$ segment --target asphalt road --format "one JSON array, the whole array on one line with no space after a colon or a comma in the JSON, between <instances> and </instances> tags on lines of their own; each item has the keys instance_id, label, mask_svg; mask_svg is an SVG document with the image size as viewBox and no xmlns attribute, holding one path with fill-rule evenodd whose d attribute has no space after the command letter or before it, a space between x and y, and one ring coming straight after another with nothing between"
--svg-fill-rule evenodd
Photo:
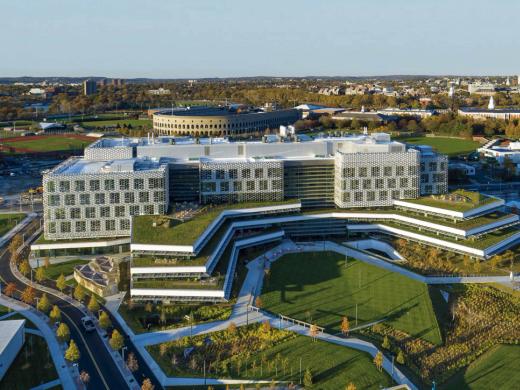
<instances>
[{"instance_id":1,"label":"asphalt road","mask_svg":"<svg viewBox=\"0 0 520 390\"><path fill-rule=\"evenodd\" d=\"M81 324L81 319L84 315L80 310L67 302L59 298L52 295L47 295L52 305L56 305L60 308L62 315L62 320L70 327L71 338L75 340L80 351L79 370L84 370L88 372L90 376L90 381L87 388L98 390L107 389L113 390L116 389L127 389L128 386L97 332L93 332L89 333L85 332ZM9 265L10 255L5 247L0 249L0 278L3 284L12 282L16 285L18 290L21 291L25 289L26 285L18 280L11 271ZM127 354L131 351L135 353L139 363L139 370L133 374L140 384L145 377L150 378L155 385L157 390L161 388L127 336L126 338ZM123 335L123 330L116 324L115 319L111 319L113 323ZM41 292L37 291L36 296L42 296Z\"/></svg>"}]
</instances>

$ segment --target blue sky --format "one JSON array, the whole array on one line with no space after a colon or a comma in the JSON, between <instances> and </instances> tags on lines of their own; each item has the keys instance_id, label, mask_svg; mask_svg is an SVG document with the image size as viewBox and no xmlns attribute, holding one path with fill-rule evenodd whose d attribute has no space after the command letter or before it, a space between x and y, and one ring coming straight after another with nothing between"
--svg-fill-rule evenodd
<instances>
[{"instance_id":1,"label":"blue sky","mask_svg":"<svg viewBox=\"0 0 520 390\"><path fill-rule=\"evenodd\" d=\"M85 76L173 78L221 77L265 75L270 76L424 74L520 74L520 50L519 27L520 1L516 0L363 0L266 0L258 1L236 0L147 0L0 0L1 27L0 34L0 76Z\"/></svg>"}]
</instances>

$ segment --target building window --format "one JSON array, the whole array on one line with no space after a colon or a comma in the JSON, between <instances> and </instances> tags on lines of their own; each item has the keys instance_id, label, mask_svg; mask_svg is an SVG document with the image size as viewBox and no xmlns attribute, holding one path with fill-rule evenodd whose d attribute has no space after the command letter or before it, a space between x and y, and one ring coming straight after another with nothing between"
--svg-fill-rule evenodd
<instances>
[{"instance_id":1,"label":"building window","mask_svg":"<svg viewBox=\"0 0 520 390\"><path fill-rule=\"evenodd\" d=\"M50 222L47 224L48 232L51 234L55 234L56 232L56 223L54 222Z\"/></svg>"},{"instance_id":2,"label":"building window","mask_svg":"<svg viewBox=\"0 0 520 390\"><path fill-rule=\"evenodd\" d=\"M116 204L120 203L120 193L110 193L109 198L110 196L110 203L112 204Z\"/></svg>"},{"instance_id":3,"label":"building window","mask_svg":"<svg viewBox=\"0 0 520 390\"><path fill-rule=\"evenodd\" d=\"M369 179L363 179L363 189L370 189L371 187L371 180Z\"/></svg>"},{"instance_id":4,"label":"building window","mask_svg":"<svg viewBox=\"0 0 520 390\"><path fill-rule=\"evenodd\" d=\"M85 191L85 181L81 180L79 181L75 181L74 184L75 182L74 188L75 186L75 191Z\"/></svg>"},{"instance_id":5,"label":"building window","mask_svg":"<svg viewBox=\"0 0 520 390\"><path fill-rule=\"evenodd\" d=\"M268 176L269 178L278 177L282 176L282 172L281 168L268 168Z\"/></svg>"},{"instance_id":6,"label":"building window","mask_svg":"<svg viewBox=\"0 0 520 390\"><path fill-rule=\"evenodd\" d=\"M429 170L432 171L437 171L437 163L435 162L429 162Z\"/></svg>"},{"instance_id":7,"label":"building window","mask_svg":"<svg viewBox=\"0 0 520 390\"><path fill-rule=\"evenodd\" d=\"M389 178L388 181L388 188L396 188L396 179L394 178Z\"/></svg>"},{"instance_id":8,"label":"building window","mask_svg":"<svg viewBox=\"0 0 520 390\"><path fill-rule=\"evenodd\" d=\"M401 188L406 187L408 187L408 178L404 177L400 178L400 186Z\"/></svg>"},{"instance_id":9,"label":"building window","mask_svg":"<svg viewBox=\"0 0 520 390\"><path fill-rule=\"evenodd\" d=\"M376 195L375 197L375 192L373 191L368 191L367 194L367 201L371 201L371 202L375 201Z\"/></svg>"},{"instance_id":10,"label":"building window","mask_svg":"<svg viewBox=\"0 0 520 390\"><path fill-rule=\"evenodd\" d=\"M272 186L273 190L281 190L282 188L282 180L277 179L272 181Z\"/></svg>"},{"instance_id":11,"label":"building window","mask_svg":"<svg viewBox=\"0 0 520 390\"><path fill-rule=\"evenodd\" d=\"M89 205L90 203L90 194L81 194L79 195L80 205Z\"/></svg>"},{"instance_id":12,"label":"building window","mask_svg":"<svg viewBox=\"0 0 520 390\"><path fill-rule=\"evenodd\" d=\"M355 169L353 168L344 168L343 171L343 176L346 177L351 178L355 176Z\"/></svg>"},{"instance_id":13,"label":"building window","mask_svg":"<svg viewBox=\"0 0 520 390\"><path fill-rule=\"evenodd\" d=\"M388 199L388 192L386 191L380 191L379 194L379 200L384 201Z\"/></svg>"},{"instance_id":14,"label":"building window","mask_svg":"<svg viewBox=\"0 0 520 390\"><path fill-rule=\"evenodd\" d=\"M355 192L354 195L354 201L359 202L363 201L363 193L361 192Z\"/></svg>"},{"instance_id":15,"label":"building window","mask_svg":"<svg viewBox=\"0 0 520 390\"><path fill-rule=\"evenodd\" d=\"M113 191L115 188L115 183L113 179L106 179L104 182L104 189L108 191Z\"/></svg>"},{"instance_id":16,"label":"building window","mask_svg":"<svg viewBox=\"0 0 520 390\"><path fill-rule=\"evenodd\" d=\"M67 194L66 196L65 194L64 201L65 205L70 206L75 205L75 195L73 194Z\"/></svg>"},{"instance_id":17,"label":"building window","mask_svg":"<svg viewBox=\"0 0 520 390\"><path fill-rule=\"evenodd\" d=\"M396 169L396 176L403 176L404 174L404 166L397 166Z\"/></svg>"},{"instance_id":18,"label":"building window","mask_svg":"<svg viewBox=\"0 0 520 390\"><path fill-rule=\"evenodd\" d=\"M60 181L59 184L59 191L62 192L70 192L70 182L66 181Z\"/></svg>"},{"instance_id":19,"label":"building window","mask_svg":"<svg viewBox=\"0 0 520 390\"><path fill-rule=\"evenodd\" d=\"M408 173L410 176L418 174L417 173L417 167L415 166L409 166L408 169Z\"/></svg>"},{"instance_id":20,"label":"building window","mask_svg":"<svg viewBox=\"0 0 520 390\"><path fill-rule=\"evenodd\" d=\"M119 189L122 190L129 190L130 185L129 183L129 179L120 179L119 182Z\"/></svg>"},{"instance_id":21,"label":"building window","mask_svg":"<svg viewBox=\"0 0 520 390\"><path fill-rule=\"evenodd\" d=\"M70 211L70 218L73 219L80 219L81 217L80 212L80 208L71 208Z\"/></svg>"},{"instance_id":22,"label":"building window","mask_svg":"<svg viewBox=\"0 0 520 390\"><path fill-rule=\"evenodd\" d=\"M374 166L376 167L371 167L371 176L374 177L378 177L380 174L380 167L378 166Z\"/></svg>"},{"instance_id":23,"label":"building window","mask_svg":"<svg viewBox=\"0 0 520 390\"><path fill-rule=\"evenodd\" d=\"M138 178L140 179L134 179L134 188L135 190L139 190L144 189L144 179Z\"/></svg>"},{"instance_id":24,"label":"building window","mask_svg":"<svg viewBox=\"0 0 520 390\"><path fill-rule=\"evenodd\" d=\"M140 213L140 209L139 205L131 205L129 209L129 212L131 216L138 216Z\"/></svg>"},{"instance_id":25,"label":"building window","mask_svg":"<svg viewBox=\"0 0 520 390\"><path fill-rule=\"evenodd\" d=\"M267 191L268 189L268 181L266 180L260 180L259 183L259 189L262 191Z\"/></svg>"},{"instance_id":26,"label":"building window","mask_svg":"<svg viewBox=\"0 0 520 390\"><path fill-rule=\"evenodd\" d=\"M376 179L375 182L375 187L376 189L380 189L384 188L384 179Z\"/></svg>"},{"instance_id":27,"label":"building window","mask_svg":"<svg viewBox=\"0 0 520 390\"><path fill-rule=\"evenodd\" d=\"M238 181L234 181L236 182L233 182L233 187L235 192L241 192L242 190L242 182Z\"/></svg>"},{"instance_id":28,"label":"building window","mask_svg":"<svg viewBox=\"0 0 520 390\"><path fill-rule=\"evenodd\" d=\"M49 194L48 199L49 206L59 206L60 202L60 196L58 195L50 195Z\"/></svg>"},{"instance_id":29,"label":"building window","mask_svg":"<svg viewBox=\"0 0 520 390\"><path fill-rule=\"evenodd\" d=\"M98 205L105 204L105 194L103 193L96 193L95 196L95 204Z\"/></svg>"},{"instance_id":30,"label":"building window","mask_svg":"<svg viewBox=\"0 0 520 390\"><path fill-rule=\"evenodd\" d=\"M388 177L391 176L392 176L392 167L387 167L389 166L385 167L384 168L384 176Z\"/></svg>"},{"instance_id":31,"label":"building window","mask_svg":"<svg viewBox=\"0 0 520 390\"><path fill-rule=\"evenodd\" d=\"M392 193L392 199L399 199L400 197L400 191L398 190L393 190Z\"/></svg>"},{"instance_id":32,"label":"building window","mask_svg":"<svg viewBox=\"0 0 520 390\"><path fill-rule=\"evenodd\" d=\"M95 207L86 207L85 210L85 217L88 218L95 218L96 216L96 211Z\"/></svg>"},{"instance_id":33,"label":"building window","mask_svg":"<svg viewBox=\"0 0 520 390\"><path fill-rule=\"evenodd\" d=\"M48 193L49 192L55 192L55 182L53 181L48 181L46 185Z\"/></svg>"},{"instance_id":34,"label":"building window","mask_svg":"<svg viewBox=\"0 0 520 390\"><path fill-rule=\"evenodd\" d=\"M216 172L216 179L222 180L225 179L225 171L221 169L217 169Z\"/></svg>"},{"instance_id":35,"label":"building window","mask_svg":"<svg viewBox=\"0 0 520 390\"><path fill-rule=\"evenodd\" d=\"M128 219L123 219L121 220L120 221L120 230L129 230L130 228L130 220Z\"/></svg>"},{"instance_id":36,"label":"building window","mask_svg":"<svg viewBox=\"0 0 520 390\"><path fill-rule=\"evenodd\" d=\"M216 183L214 182L203 182L202 185L202 192L216 192Z\"/></svg>"},{"instance_id":37,"label":"building window","mask_svg":"<svg viewBox=\"0 0 520 390\"><path fill-rule=\"evenodd\" d=\"M90 221L90 230L93 232L99 232L101 229L101 221L97 220L93 220L95 221Z\"/></svg>"},{"instance_id":38,"label":"building window","mask_svg":"<svg viewBox=\"0 0 520 390\"><path fill-rule=\"evenodd\" d=\"M219 183L219 191L222 192L229 192L229 182L225 181Z\"/></svg>"},{"instance_id":39,"label":"building window","mask_svg":"<svg viewBox=\"0 0 520 390\"><path fill-rule=\"evenodd\" d=\"M421 183L428 183L429 179L429 175L427 174L421 174Z\"/></svg>"},{"instance_id":40,"label":"building window","mask_svg":"<svg viewBox=\"0 0 520 390\"><path fill-rule=\"evenodd\" d=\"M100 181L98 180L90 180L89 185L89 190L92 191L99 191L100 189Z\"/></svg>"},{"instance_id":41,"label":"building window","mask_svg":"<svg viewBox=\"0 0 520 390\"><path fill-rule=\"evenodd\" d=\"M132 192L126 192L124 193L125 203L134 203L135 201L134 193Z\"/></svg>"},{"instance_id":42,"label":"building window","mask_svg":"<svg viewBox=\"0 0 520 390\"><path fill-rule=\"evenodd\" d=\"M251 177L251 171L248 167L247 169L243 169L242 172L242 178L247 179Z\"/></svg>"},{"instance_id":43,"label":"building window","mask_svg":"<svg viewBox=\"0 0 520 390\"><path fill-rule=\"evenodd\" d=\"M238 170L236 169L230 169L229 172L229 178L232 179L237 179L238 177Z\"/></svg>"},{"instance_id":44,"label":"building window","mask_svg":"<svg viewBox=\"0 0 520 390\"><path fill-rule=\"evenodd\" d=\"M106 220L105 223L105 230L108 231L114 231L115 229L115 220Z\"/></svg>"},{"instance_id":45,"label":"building window","mask_svg":"<svg viewBox=\"0 0 520 390\"><path fill-rule=\"evenodd\" d=\"M75 231L78 232L85 232L86 230L86 222L84 221L76 221L75 224Z\"/></svg>"},{"instance_id":46,"label":"building window","mask_svg":"<svg viewBox=\"0 0 520 390\"><path fill-rule=\"evenodd\" d=\"M154 205L145 205L144 208L144 214L154 214Z\"/></svg>"},{"instance_id":47,"label":"building window","mask_svg":"<svg viewBox=\"0 0 520 390\"><path fill-rule=\"evenodd\" d=\"M149 177L148 182L149 189L156 189L163 188L164 186L164 182L163 178L150 178Z\"/></svg>"},{"instance_id":48,"label":"building window","mask_svg":"<svg viewBox=\"0 0 520 390\"><path fill-rule=\"evenodd\" d=\"M350 192L344 192L343 195L343 202L348 203L352 200L351 199Z\"/></svg>"},{"instance_id":49,"label":"building window","mask_svg":"<svg viewBox=\"0 0 520 390\"><path fill-rule=\"evenodd\" d=\"M358 173L359 171L359 177L367 177L367 171L368 171L367 167L360 167Z\"/></svg>"},{"instance_id":50,"label":"building window","mask_svg":"<svg viewBox=\"0 0 520 390\"><path fill-rule=\"evenodd\" d=\"M246 182L246 187L247 191L255 191L255 182L251 180Z\"/></svg>"},{"instance_id":51,"label":"building window","mask_svg":"<svg viewBox=\"0 0 520 390\"><path fill-rule=\"evenodd\" d=\"M153 194L154 202L164 202L164 192L162 191L155 191Z\"/></svg>"},{"instance_id":52,"label":"building window","mask_svg":"<svg viewBox=\"0 0 520 390\"><path fill-rule=\"evenodd\" d=\"M110 216L110 207L101 207L100 210L100 217L103 218L109 218Z\"/></svg>"},{"instance_id":53,"label":"building window","mask_svg":"<svg viewBox=\"0 0 520 390\"><path fill-rule=\"evenodd\" d=\"M201 172L201 180L211 180L212 178L212 171L210 170L204 170L202 171Z\"/></svg>"},{"instance_id":54,"label":"building window","mask_svg":"<svg viewBox=\"0 0 520 390\"><path fill-rule=\"evenodd\" d=\"M145 203L149 202L149 193L147 192L139 192L139 202L141 203Z\"/></svg>"},{"instance_id":55,"label":"building window","mask_svg":"<svg viewBox=\"0 0 520 390\"><path fill-rule=\"evenodd\" d=\"M55 219L59 220L60 219L64 219L66 218L65 213L65 209L61 208L57 209L55 209Z\"/></svg>"},{"instance_id":56,"label":"building window","mask_svg":"<svg viewBox=\"0 0 520 390\"><path fill-rule=\"evenodd\" d=\"M115 217L124 217L125 215L125 206L116 206L115 209Z\"/></svg>"},{"instance_id":57,"label":"building window","mask_svg":"<svg viewBox=\"0 0 520 390\"><path fill-rule=\"evenodd\" d=\"M263 178L263 169L261 168L256 168L255 171L255 178Z\"/></svg>"},{"instance_id":58,"label":"building window","mask_svg":"<svg viewBox=\"0 0 520 390\"><path fill-rule=\"evenodd\" d=\"M352 180L350 184L351 184L350 189L353 190L358 190L359 188L359 180L355 179L357 180Z\"/></svg>"},{"instance_id":59,"label":"building window","mask_svg":"<svg viewBox=\"0 0 520 390\"><path fill-rule=\"evenodd\" d=\"M60 229L61 233L70 233L71 231L71 222L65 221L67 222L61 222L60 225Z\"/></svg>"}]
</instances>

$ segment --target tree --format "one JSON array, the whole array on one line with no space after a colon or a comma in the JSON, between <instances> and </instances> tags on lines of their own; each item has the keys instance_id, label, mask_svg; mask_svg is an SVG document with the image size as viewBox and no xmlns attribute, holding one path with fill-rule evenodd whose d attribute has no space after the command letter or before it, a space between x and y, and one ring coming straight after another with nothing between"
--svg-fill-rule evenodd
<instances>
[{"instance_id":1,"label":"tree","mask_svg":"<svg viewBox=\"0 0 520 390\"><path fill-rule=\"evenodd\" d=\"M90 381L90 376L87 371L83 370L82 370L80 374L80 378L81 382L85 384L85 385L89 383Z\"/></svg>"},{"instance_id":2,"label":"tree","mask_svg":"<svg viewBox=\"0 0 520 390\"><path fill-rule=\"evenodd\" d=\"M94 295L95 294L91 294L90 299L88 305L88 310L89 310L93 313L97 313L100 308L99 304L97 300Z\"/></svg>"},{"instance_id":3,"label":"tree","mask_svg":"<svg viewBox=\"0 0 520 390\"><path fill-rule=\"evenodd\" d=\"M30 265L28 260L24 260L20 263L19 267L19 271L25 276L26 276L30 273L31 269Z\"/></svg>"},{"instance_id":4,"label":"tree","mask_svg":"<svg viewBox=\"0 0 520 390\"><path fill-rule=\"evenodd\" d=\"M4 289L4 294L11 297L13 296L17 289L15 284L13 282L9 282Z\"/></svg>"},{"instance_id":5,"label":"tree","mask_svg":"<svg viewBox=\"0 0 520 390\"><path fill-rule=\"evenodd\" d=\"M141 390L154 390L154 388L155 388L150 379L146 378L143 381L141 388Z\"/></svg>"},{"instance_id":6,"label":"tree","mask_svg":"<svg viewBox=\"0 0 520 390\"><path fill-rule=\"evenodd\" d=\"M382 369L383 359L383 355L381 351L378 351L375 356L373 360L374 363L380 372Z\"/></svg>"},{"instance_id":7,"label":"tree","mask_svg":"<svg viewBox=\"0 0 520 390\"><path fill-rule=\"evenodd\" d=\"M26 303L28 304L32 304L34 300L35 296L35 291L33 287L29 286L26 288L25 288L21 295L21 300Z\"/></svg>"},{"instance_id":8,"label":"tree","mask_svg":"<svg viewBox=\"0 0 520 390\"><path fill-rule=\"evenodd\" d=\"M99 324L101 328L105 330L111 327L112 325L110 318L106 312L104 311L103 310L99 316Z\"/></svg>"},{"instance_id":9,"label":"tree","mask_svg":"<svg viewBox=\"0 0 520 390\"><path fill-rule=\"evenodd\" d=\"M40 299L37 304L37 309L43 312L43 313L47 313L48 312L50 308L50 303L46 293L44 293Z\"/></svg>"},{"instance_id":10,"label":"tree","mask_svg":"<svg viewBox=\"0 0 520 390\"><path fill-rule=\"evenodd\" d=\"M344 316L342 320L341 326L340 328L343 335L347 335L349 332L350 328L349 321L347 316Z\"/></svg>"},{"instance_id":11,"label":"tree","mask_svg":"<svg viewBox=\"0 0 520 390\"><path fill-rule=\"evenodd\" d=\"M139 369L139 365L134 353L132 352L130 352L127 359L126 364L128 368L131 372L134 372L138 370Z\"/></svg>"},{"instance_id":12,"label":"tree","mask_svg":"<svg viewBox=\"0 0 520 390\"><path fill-rule=\"evenodd\" d=\"M16 253L19 247L22 246L23 242L23 238L20 234L16 234L12 239L10 243L9 244L8 249L11 254L11 258L15 263L17 260L17 253Z\"/></svg>"},{"instance_id":13,"label":"tree","mask_svg":"<svg viewBox=\"0 0 520 390\"><path fill-rule=\"evenodd\" d=\"M65 277L62 272L58 278L57 277L56 283L56 287L62 292L66 287L67 286Z\"/></svg>"},{"instance_id":14,"label":"tree","mask_svg":"<svg viewBox=\"0 0 520 390\"><path fill-rule=\"evenodd\" d=\"M255 306L259 308L262 308L263 307L263 303L261 298L258 296L255 300Z\"/></svg>"},{"instance_id":15,"label":"tree","mask_svg":"<svg viewBox=\"0 0 520 390\"><path fill-rule=\"evenodd\" d=\"M57 305L54 305L51 310L49 316L51 322L54 323L61 321L61 312Z\"/></svg>"},{"instance_id":16,"label":"tree","mask_svg":"<svg viewBox=\"0 0 520 390\"><path fill-rule=\"evenodd\" d=\"M316 325L314 324L313 323L310 327L309 333L314 342L315 341L318 334L318 329Z\"/></svg>"},{"instance_id":17,"label":"tree","mask_svg":"<svg viewBox=\"0 0 520 390\"><path fill-rule=\"evenodd\" d=\"M237 328L236 324L234 322L230 322L230 323L227 329L228 333L233 336L234 335L236 334Z\"/></svg>"},{"instance_id":18,"label":"tree","mask_svg":"<svg viewBox=\"0 0 520 390\"><path fill-rule=\"evenodd\" d=\"M51 263L50 264L50 259L47 255L44 259L44 267L47 268L49 267Z\"/></svg>"},{"instance_id":19,"label":"tree","mask_svg":"<svg viewBox=\"0 0 520 390\"><path fill-rule=\"evenodd\" d=\"M43 267L39 267L36 269L35 278L38 282L42 282L45 278L45 270Z\"/></svg>"},{"instance_id":20,"label":"tree","mask_svg":"<svg viewBox=\"0 0 520 390\"><path fill-rule=\"evenodd\" d=\"M81 301L85 298L86 294L85 288L80 284L78 284L74 289L73 295L76 300Z\"/></svg>"},{"instance_id":21,"label":"tree","mask_svg":"<svg viewBox=\"0 0 520 390\"><path fill-rule=\"evenodd\" d=\"M387 335L385 335L383 340L382 347L388 350L391 347L389 339Z\"/></svg>"},{"instance_id":22,"label":"tree","mask_svg":"<svg viewBox=\"0 0 520 390\"><path fill-rule=\"evenodd\" d=\"M304 371L303 383L305 388L308 389L312 388L313 384L313 379L312 370L311 372L310 368L306 368L305 373Z\"/></svg>"},{"instance_id":23,"label":"tree","mask_svg":"<svg viewBox=\"0 0 520 390\"><path fill-rule=\"evenodd\" d=\"M147 303L145 306L145 311L149 313L151 313L153 309L153 305L151 303Z\"/></svg>"},{"instance_id":24,"label":"tree","mask_svg":"<svg viewBox=\"0 0 520 390\"><path fill-rule=\"evenodd\" d=\"M346 390L357 390L357 388L354 383L350 382L346 387Z\"/></svg>"},{"instance_id":25,"label":"tree","mask_svg":"<svg viewBox=\"0 0 520 390\"><path fill-rule=\"evenodd\" d=\"M124 345L124 338L117 329L114 329L110 338L109 343L112 348L113 349L117 351L121 349Z\"/></svg>"},{"instance_id":26,"label":"tree","mask_svg":"<svg viewBox=\"0 0 520 390\"><path fill-rule=\"evenodd\" d=\"M397 363L405 365L405 357L403 352L400 348L399 350L396 359Z\"/></svg>"},{"instance_id":27,"label":"tree","mask_svg":"<svg viewBox=\"0 0 520 390\"><path fill-rule=\"evenodd\" d=\"M76 344L73 339L71 339L69 345L69 346L65 353L65 359L73 363L80 359L80 353L78 348Z\"/></svg>"},{"instance_id":28,"label":"tree","mask_svg":"<svg viewBox=\"0 0 520 390\"><path fill-rule=\"evenodd\" d=\"M62 342L67 342L70 338L70 332L69 328L66 324L62 322L58 327L56 331L56 335L59 341Z\"/></svg>"},{"instance_id":29,"label":"tree","mask_svg":"<svg viewBox=\"0 0 520 390\"><path fill-rule=\"evenodd\" d=\"M474 269L475 273L480 273L481 269L481 264L479 259L476 259L474 263Z\"/></svg>"}]
</instances>

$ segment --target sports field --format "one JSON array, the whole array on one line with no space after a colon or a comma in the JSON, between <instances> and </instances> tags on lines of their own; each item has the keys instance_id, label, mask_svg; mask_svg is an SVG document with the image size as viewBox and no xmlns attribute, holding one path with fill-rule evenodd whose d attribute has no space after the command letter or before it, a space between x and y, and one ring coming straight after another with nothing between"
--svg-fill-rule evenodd
<instances>
[{"instance_id":1,"label":"sports field","mask_svg":"<svg viewBox=\"0 0 520 390\"><path fill-rule=\"evenodd\" d=\"M520 378L520 346L516 345L498 345L481 356L481 357L459 373L441 387L441 389L457 390L461 389L484 390L492 389L511 390L519 388Z\"/></svg>"},{"instance_id":2,"label":"sports field","mask_svg":"<svg viewBox=\"0 0 520 390\"><path fill-rule=\"evenodd\" d=\"M269 275L264 278L264 285L261 297L265 309L325 327L332 333L338 333L343 316L347 315L350 321L350 327L354 329L356 321L356 303L357 309L358 326L383 319L385 323L410 334L439 345L442 341L440 332L426 285L403 276L350 258L346 268L344 256L331 252L304 253L289 254L274 262Z\"/></svg>"},{"instance_id":3,"label":"sports field","mask_svg":"<svg viewBox=\"0 0 520 390\"><path fill-rule=\"evenodd\" d=\"M37 136L15 137L4 139L1 142L5 147L14 148L14 153L30 153L76 150L82 149L94 141L95 138L88 137L81 135L68 134L64 135L53 135Z\"/></svg>"},{"instance_id":4,"label":"sports field","mask_svg":"<svg viewBox=\"0 0 520 390\"><path fill-rule=\"evenodd\" d=\"M412 138L408 138L398 139L401 141L413 144L427 145L431 146L440 153L446 154L452 156L462 154L467 154L475 151L480 146L479 142L471 140L457 138L441 137L416 137Z\"/></svg>"}]
</instances>

